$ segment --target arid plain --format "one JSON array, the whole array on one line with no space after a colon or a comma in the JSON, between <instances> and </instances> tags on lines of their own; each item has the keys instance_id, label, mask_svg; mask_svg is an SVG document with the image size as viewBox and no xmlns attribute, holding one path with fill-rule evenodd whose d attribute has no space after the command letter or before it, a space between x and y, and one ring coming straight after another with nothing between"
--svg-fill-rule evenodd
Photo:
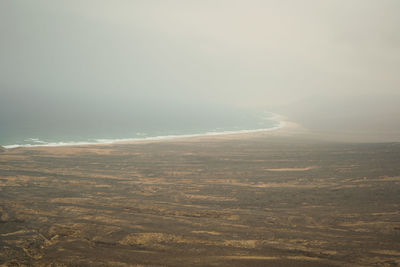
<instances>
[{"instance_id":1,"label":"arid plain","mask_svg":"<svg viewBox=\"0 0 400 267\"><path fill-rule=\"evenodd\" d=\"M265 133L243 135L204 137L129 144L10 149L0 153L0 265L9 266L400 266L400 143L343 143L319 141L304 137L282 136Z\"/></svg>"}]
</instances>

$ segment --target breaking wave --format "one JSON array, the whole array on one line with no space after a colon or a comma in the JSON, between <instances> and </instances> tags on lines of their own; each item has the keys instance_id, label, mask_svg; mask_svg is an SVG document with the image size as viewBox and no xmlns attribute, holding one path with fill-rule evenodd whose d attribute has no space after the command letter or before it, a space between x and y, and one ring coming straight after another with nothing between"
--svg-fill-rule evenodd
<instances>
[{"instance_id":1,"label":"breaking wave","mask_svg":"<svg viewBox=\"0 0 400 267\"><path fill-rule=\"evenodd\" d=\"M131 138L100 139L90 139L86 141L69 141L51 142L47 142L38 138L30 138L23 140L30 143L20 144L4 145L3 148L11 149L21 147L54 147L69 146L92 145L111 144L128 142L147 141L165 140L181 138L185 138L207 136L214 136L232 134L254 133L259 132L279 130L285 126L285 122L280 115L274 114L268 119L277 123L277 125L269 128L251 129L236 130L214 131L210 131L201 133L189 134L176 134L156 136L146 136L146 133L141 132L136 134L137 137Z\"/></svg>"}]
</instances>

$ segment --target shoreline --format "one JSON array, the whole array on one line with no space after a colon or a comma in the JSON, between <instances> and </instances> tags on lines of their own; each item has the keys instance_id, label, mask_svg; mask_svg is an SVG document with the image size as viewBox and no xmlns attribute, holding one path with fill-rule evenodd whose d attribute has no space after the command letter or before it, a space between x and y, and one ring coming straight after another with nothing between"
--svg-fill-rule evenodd
<instances>
[{"instance_id":1,"label":"shoreline","mask_svg":"<svg viewBox=\"0 0 400 267\"><path fill-rule=\"evenodd\" d=\"M1 154L0 207L4 229L0 246L0 260L6 264L48 265L52 263L63 265L74 263L91 266L102 265L110 266L135 264L150 265L192 266L196 264L226 266L238 265L321 266L344 266L348 264L375 265L384 262L395 262L397 244L395 238L400 232L398 220L400 180L400 144L363 144L324 142L288 123L286 127L272 131L244 134L211 136L140 142L132 144L28 148L13 149ZM348 263L354 251L363 256ZM275 260L262 258L266 253Z\"/></svg>"},{"instance_id":2,"label":"shoreline","mask_svg":"<svg viewBox=\"0 0 400 267\"><path fill-rule=\"evenodd\" d=\"M98 142L54 142L43 144L30 144L22 145L18 144L10 145L2 145L6 150L20 148L35 148L58 147L92 146L97 145L131 144L147 142L152 142L174 140L207 137L226 136L241 135L261 133L269 133L286 134L292 132L297 132L293 129L299 129L302 127L297 124L288 120L287 118L281 115L275 114L269 119L278 122L278 125L270 128L255 129L233 130L219 132L213 131L202 133L192 134L170 135L149 137L137 138L106 139L96 139Z\"/></svg>"}]
</instances>

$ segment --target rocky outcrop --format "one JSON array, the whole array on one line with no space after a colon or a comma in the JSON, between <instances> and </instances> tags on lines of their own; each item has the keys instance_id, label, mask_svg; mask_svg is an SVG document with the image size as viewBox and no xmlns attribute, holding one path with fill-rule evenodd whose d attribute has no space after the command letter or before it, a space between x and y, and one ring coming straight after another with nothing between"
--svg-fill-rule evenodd
<instances>
[{"instance_id":1,"label":"rocky outcrop","mask_svg":"<svg viewBox=\"0 0 400 267\"><path fill-rule=\"evenodd\" d=\"M1 146L0 147L0 153L5 151L6 149Z\"/></svg>"}]
</instances>

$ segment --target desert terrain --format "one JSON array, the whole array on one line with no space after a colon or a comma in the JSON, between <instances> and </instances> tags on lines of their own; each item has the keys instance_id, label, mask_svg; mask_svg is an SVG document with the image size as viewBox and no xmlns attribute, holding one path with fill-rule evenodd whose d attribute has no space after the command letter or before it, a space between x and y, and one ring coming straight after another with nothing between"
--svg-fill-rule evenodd
<instances>
[{"instance_id":1,"label":"desert terrain","mask_svg":"<svg viewBox=\"0 0 400 267\"><path fill-rule=\"evenodd\" d=\"M5 266L400 266L400 143L344 143L321 141L304 137L284 136L258 133L250 135L203 137L131 144L55 147L17 148L0 151L0 265Z\"/></svg>"}]
</instances>

